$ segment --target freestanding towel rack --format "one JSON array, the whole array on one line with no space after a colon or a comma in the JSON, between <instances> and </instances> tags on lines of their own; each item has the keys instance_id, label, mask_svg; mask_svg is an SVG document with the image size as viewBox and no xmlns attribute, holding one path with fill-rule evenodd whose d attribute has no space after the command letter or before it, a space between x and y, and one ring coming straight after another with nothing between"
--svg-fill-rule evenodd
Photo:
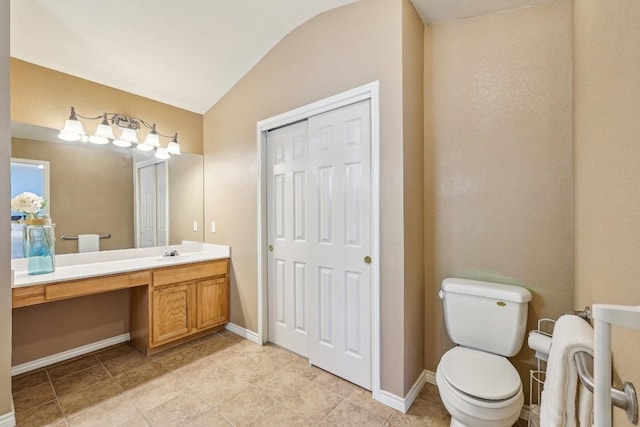
<instances>
[{"instance_id":1,"label":"freestanding towel rack","mask_svg":"<svg viewBox=\"0 0 640 427\"><path fill-rule=\"evenodd\" d=\"M611 343L611 325L617 325L640 330L640 306L632 306L593 304L594 332L594 425L600 427L610 427L612 416L612 391L611 386L612 382ZM638 408L637 399L633 385L626 382L624 388L625 400L633 401L626 406L627 418L634 424L638 423ZM628 395L629 391L633 389L632 396Z\"/></svg>"}]
</instances>

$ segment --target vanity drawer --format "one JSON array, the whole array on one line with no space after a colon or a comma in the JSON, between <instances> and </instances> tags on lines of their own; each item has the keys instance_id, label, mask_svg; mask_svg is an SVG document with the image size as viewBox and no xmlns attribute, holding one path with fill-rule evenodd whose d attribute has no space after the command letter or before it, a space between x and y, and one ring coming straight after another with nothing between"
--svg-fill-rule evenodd
<instances>
[{"instance_id":1,"label":"vanity drawer","mask_svg":"<svg viewBox=\"0 0 640 427\"><path fill-rule=\"evenodd\" d=\"M129 274L123 274L110 276L93 278L74 281L64 282L57 284L47 285L45 291L45 297L47 301L54 300L63 299L105 292L127 288L131 287Z\"/></svg>"},{"instance_id":2,"label":"vanity drawer","mask_svg":"<svg viewBox=\"0 0 640 427\"><path fill-rule=\"evenodd\" d=\"M228 270L228 260L225 259L208 262L184 265L176 267L169 267L153 271L153 286L155 287L189 281L209 277L223 275L227 274Z\"/></svg>"}]
</instances>

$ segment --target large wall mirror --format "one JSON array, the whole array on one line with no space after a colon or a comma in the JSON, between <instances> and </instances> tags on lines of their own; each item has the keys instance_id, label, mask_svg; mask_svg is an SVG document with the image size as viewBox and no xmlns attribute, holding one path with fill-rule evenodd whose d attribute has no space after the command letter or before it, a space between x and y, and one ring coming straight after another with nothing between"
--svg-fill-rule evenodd
<instances>
[{"instance_id":1,"label":"large wall mirror","mask_svg":"<svg viewBox=\"0 0 640 427\"><path fill-rule=\"evenodd\" d=\"M48 195L42 193L47 199L49 214L56 226L56 254L78 253L78 240L61 240L62 236L73 237L83 234L98 234L109 238L100 239L100 250L125 249L139 247L175 245L185 241L204 242L203 163L203 155L186 153L161 162L151 155L135 150L107 145L62 141L57 138L58 130L21 123L12 122L12 162L22 167L22 172L12 173L12 195L25 190L14 182L14 178L22 184L30 172L29 167L35 168L47 177ZM21 225L14 221L12 225L12 248L19 244ZM12 250L12 257L18 257L20 250Z\"/></svg>"}]
</instances>

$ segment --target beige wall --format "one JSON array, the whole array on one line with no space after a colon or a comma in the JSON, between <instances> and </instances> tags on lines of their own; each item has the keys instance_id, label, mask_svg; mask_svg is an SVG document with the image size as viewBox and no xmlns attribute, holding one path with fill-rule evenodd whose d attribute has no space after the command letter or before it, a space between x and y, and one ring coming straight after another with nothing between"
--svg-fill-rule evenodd
<instances>
[{"instance_id":1,"label":"beige wall","mask_svg":"<svg viewBox=\"0 0 640 427\"><path fill-rule=\"evenodd\" d=\"M32 306L20 308L13 310L13 322L12 365L14 366L102 340L118 336L129 332L129 290L118 291Z\"/></svg>"},{"instance_id":2,"label":"beige wall","mask_svg":"<svg viewBox=\"0 0 640 427\"><path fill-rule=\"evenodd\" d=\"M437 294L441 281L448 276L485 280L520 285L532 290L533 300L529 307L528 329L533 329L540 317L556 317L573 308L572 207L572 162L571 11L569 2L558 2L547 5L434 25L425 36L425 87L427 160L426 181L434 186L433 196L428 188L425 221L429 230L433 221L433 246L427 248L427 256L434 258L434 278L427 279L425 368L434 371L442 353L452 346L443 324L441 304ZM533 353L525 346L513 361L528 385L528 370L533 364Z\"/></svg>"},{"instance_id":3,"label":"beige wall","mask_svg":"<svg viewBox=\"0 0 640 427\"><path fill-rule=\"evenodd\" d=\"M10 258L10 239L8 233L4 232L0 234L0 416L12 411L11 379L10 374L11 358L11 307ZM10 89L9 78L9 47L10 43L9 0L0 0L0 95L0 146L0 183L8 183L10 175L10 146L11 142L10 123L10 103L7 95ZM0 184L0 200L5 212L9 210L10 191L9 186L5 184ZM0 220L0 229L9 230L9 219L8 215L1 215Z\"/></svg>"},{"instance_id":4,"label":"beige wall","mask_svg":"<svg viewBox=\"0 0 640 427\"><path fill-rule=\"evenodd\" d=\"M203 156L194 154L184 154L170 160L168 165L169 171L169 243L173 245L182 243L183 240L202 242L204 238L205 227L204 222L204 203ZM199 228L194 232L193 225L196 220Z\"/></svg>"},{"instance_id":5,"label":"beige wall","mask_svg":"<svg viewBox=\"0 0 640 427\"><path fill-rule=\"evenodd\" d=\"M380 80L381 150L381 247L382 389L402 396L406 387L404 360L406 338L402 327L405 305L405 275L413 274L413 270L405 271L404 212L405 189L403 141L402 0L364 0L321 14L302 25L286 36L205 115L204 126L206 221L216 220L218 232L205 235L208 242L232 245L231 321L253 331L257 330L257 268L256 122L372 81Z\"/></svg>"},{"instance_id":6,"label":"beige wall","mask_svg":"<svg viewBox=\"0 0 640 427\"><path fill-rule=\"evenodd\" d=\"M402 51L403 135L404 149L403 162L404 196L404 264L405 268L404 287L404 330L405 336L404 359L405 363L404 376L404 396L409 391L415 380L424 370L424 342L425 338L424 323L425 280L424 257L424 164L423 160L424 134L423 84L424 66L424 25L409 0L402 0Z\"/></svg>"},{"instance_id":7,"label":"beige wall","mask_svg":"<svg viewBox=\"0 0 640 427\"><path fill-rule=\"evenodd\" d=\"M12 138L12 157L36 160L45 160L50 162L50 198L49 202L50 214L56 226L56 254L76 253L78 241L60 241L59 236L76 236L80 234L111 234L112 238L100 240L100 250L124 249L133 247L133 213L133 165L131 155L125 156L118 152L101 147L38 141L16 138Z\"/></svg>"},{"instance_id":8,"label":"beige wall","mask_svg":"<svg viewBox=\"0 0 640 427\"><path fill-rule=\"evenodd\" d=\"M573 0L574 69L574 114L575 246L575 305L580 307L597 303L640 305L640 166L640 121L637 116L640 111L640 33L637 26L640 21L640 3L635 0L618 0L614 2L604 2L597 0ZM613 354L616 383L620 386L620 379L640 385L640 365L637 360L640 349L640 332L613 327ZM631 426L621 409L614 409L614 426Z\"/></svg>"},{"instance_id":9,"label":"beige wall","mask_svg":"<svg viewBox=\"0 0 640 427\"><path fill-rule=\"evenodd\" d=\"M177 132L182 152L202 153L202 115L181 109L86 80L16 59L11 57L11 120L56 129L64 126L64 120L68 118L71 106L76 107L77 112L85 116L97 116L105 112L119 113L141 118L151 123L157 123L158 131L165 134L172 134ZM98 121L82 121L86 131L90 132L96 129ZM163 146L169 142L166 138L161 138ZM140 140L145 134L142 130L139 135Z\"/></svg>"}]
</instances>

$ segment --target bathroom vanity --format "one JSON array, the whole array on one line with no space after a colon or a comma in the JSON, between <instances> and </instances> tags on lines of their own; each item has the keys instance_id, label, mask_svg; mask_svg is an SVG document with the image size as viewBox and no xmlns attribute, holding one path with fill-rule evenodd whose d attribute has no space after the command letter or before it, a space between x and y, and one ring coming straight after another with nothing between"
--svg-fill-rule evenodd
<instances>
[{"instance_id":1,"label":"bathroom vanity","mask_svg":"<svg viewBox=\"0 0 640 427\"><path fill-rule=\"evenodd\" d=\"M21 262L16 262L13 267L16 271L12 292L12 308L17 308L123 289L130 289L130 335L132 345L142 353L149 354L175 343L184 341L224 325L229 319L229 248L224 246L200 244L175 245L181 256L162 257L162 248L135 249L86 254L63 255L57 257L58 266L55 273L31 276L21 269Z\"/></svg>"}]
</instances>

